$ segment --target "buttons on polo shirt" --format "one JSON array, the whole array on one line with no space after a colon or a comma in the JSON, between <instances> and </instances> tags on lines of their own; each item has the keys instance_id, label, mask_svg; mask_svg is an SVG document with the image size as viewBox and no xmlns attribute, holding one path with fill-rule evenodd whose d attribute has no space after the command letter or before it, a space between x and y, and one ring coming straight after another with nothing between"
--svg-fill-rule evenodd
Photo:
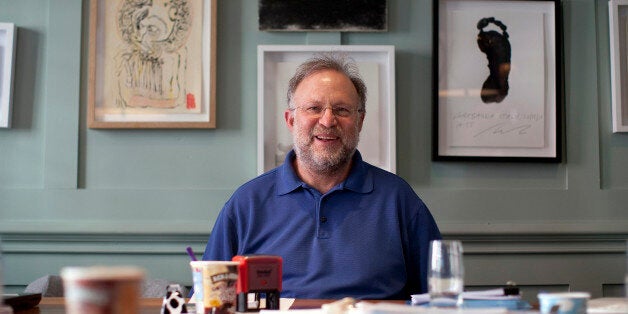
<instances>
[{"instance_id":1,"label":"buttons on polo shirt","mask_svg":"<svg viewBox=\"0 0 628 314\"><path fill-rule=\"evenodd\" d=\"M320 222L322 223L326 223L327 221L327 217L323 216L321 217L320 218Z\"/></svg>"}]
</instances>

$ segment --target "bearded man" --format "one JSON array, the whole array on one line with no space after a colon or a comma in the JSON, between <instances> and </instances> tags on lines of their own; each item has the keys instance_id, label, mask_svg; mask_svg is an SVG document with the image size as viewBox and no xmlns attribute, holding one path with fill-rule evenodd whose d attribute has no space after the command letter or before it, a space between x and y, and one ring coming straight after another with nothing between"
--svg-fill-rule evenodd
<instances>
[{"instance_id":1,"label":"bearded man","mask_svg":"<svg viewBox=\"0 0 628 314\"><path fill-rule=\"evenodd\" d=\"M427 263L430 240L441 239L439 230L429 210L407 182L398 176L363 161L357 147L366 111L366 87L354 63L344 56L333 53L324 53L302 63L288 84L287 107L284 113L285 122L293 136L294 148L287 155L282 165L242 185L225 204L216 221L203 256L203 260L231 260L232 256L257 254L281 256L283 260L283 272L282 297L311 299L340 299L346 297L361 299L410 299L410 295L427 292Z\"/></svg>"}]
</instances>

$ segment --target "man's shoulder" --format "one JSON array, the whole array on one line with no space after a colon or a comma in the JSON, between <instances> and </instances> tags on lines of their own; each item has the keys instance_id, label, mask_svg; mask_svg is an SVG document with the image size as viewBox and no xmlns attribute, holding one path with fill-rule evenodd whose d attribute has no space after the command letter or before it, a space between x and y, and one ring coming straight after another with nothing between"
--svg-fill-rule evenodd
<instances>
[{"instance_id":1,"label":"man's shoulder","mask_svg":"<svg viewBox=\"0 0 628 314\"><path fill-rule=\"evenodd\" d=\"M374 196L381 195L394 196L399 199L408 202L418 202L422 207L424 206L423 201L414 189L405 179L398 175L381 168L372 165L365 162L367 171L367 177L371 177L375 193L373 194Z\"/></svg>"},{"instance_id":2,"label":"man's shoulder","mask_svg":"<svg viewBox=\"0 0 628 314\"><path fill-rule=\"evenodd\" d=\"M262 192L267 193L268 189L274 187L277 181L279 168L275 168L256 177L246 182L239 187L234 193L236 194L243 193L247 193Z\"/></svg>"},{"instance_id":3,"label":"man's shoulder","mask_svg":"<svg viewBox=\"0 0 628 314\"><path fill-rule=\"evenodd\" d=\"M373 179L377 185L381 184L385 184L395 188L401 188L399 187L407 188L411 188L408 182L404 179L398 175L389 171L373 165L366 162L364 162L368 173L372 175Z\"/></svg>"}]
</instances>

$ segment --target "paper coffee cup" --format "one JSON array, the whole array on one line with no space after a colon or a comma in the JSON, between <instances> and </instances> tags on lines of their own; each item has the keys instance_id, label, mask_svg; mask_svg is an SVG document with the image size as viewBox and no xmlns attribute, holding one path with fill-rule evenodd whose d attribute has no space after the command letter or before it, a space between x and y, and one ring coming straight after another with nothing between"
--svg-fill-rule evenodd
<instances>
[{"instance_id":1,"label":"paper coffee cup","mask_svg":"<svg viewBox=\"0 0 628 314\"><path fill-rule=\"evenodd\" d=\"M238 276L238 269L237 271L238 262L224 261L194 261L190 263L192 269L193 279L195 286L195 297L197 313L225 314L234 314L237 300L236 287ZM200 288L198 284L198 278L201 274L202 291L198 291L196 287ZM202 299L199 298L202 294Z\"/></svg>"},{"instance_id":2,"label":"paper coffee cup","mask_svg":"<svg viewBox=\"0 0 628 314\"><path fill-rule=\"evenodd\" d=\"M540 293L538 296L540 307L540 313L573 314L586 314L587 310L587 302L590 297L590 294L585 292L567 292L563 293Z\"/></svg>"},{"instance_id":3,"label":"paper coffee cup","mask_svg":"<svg viewBox=\"0 0 628 314\"><path fill-rule=\"evenodd\" d=\"M93 266L91 267L66 267L61 270L61 276L63 281L66 304L66 313L73 314L134 314L139 313L139 303L141 284L144 278L144 270L131 266Z\"/></svg>"},{"instance_id":4,"label":"paper coffee cup","mask_svg":"<svg viewBox=\"0 0 628 314\"><path fill-rule=\"evenodd\" d=\"M190 264L192 275L194 292L191 302L195 304L197 314L204 314L203 295L203 269L204 261L191 261Z\"/></svg>"}]
</instances>

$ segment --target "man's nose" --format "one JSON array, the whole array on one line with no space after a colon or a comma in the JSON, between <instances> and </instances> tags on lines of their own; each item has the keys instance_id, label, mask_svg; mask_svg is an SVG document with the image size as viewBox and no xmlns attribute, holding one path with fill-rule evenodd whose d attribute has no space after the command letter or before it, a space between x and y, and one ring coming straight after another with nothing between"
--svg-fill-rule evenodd
<instances>
[{"instance_id":1,"label":"man's nose","mask_svg":"<svg viewBox=\"0 0 628 314\"><path fill-rule=\"evenodd\" d=\"M333 108L331 107L325 107L323 110L319 119L319 123L327 127L333 126L337 123L337 119L334 113L333 112Z\"/></svg>"}]
</instances>

